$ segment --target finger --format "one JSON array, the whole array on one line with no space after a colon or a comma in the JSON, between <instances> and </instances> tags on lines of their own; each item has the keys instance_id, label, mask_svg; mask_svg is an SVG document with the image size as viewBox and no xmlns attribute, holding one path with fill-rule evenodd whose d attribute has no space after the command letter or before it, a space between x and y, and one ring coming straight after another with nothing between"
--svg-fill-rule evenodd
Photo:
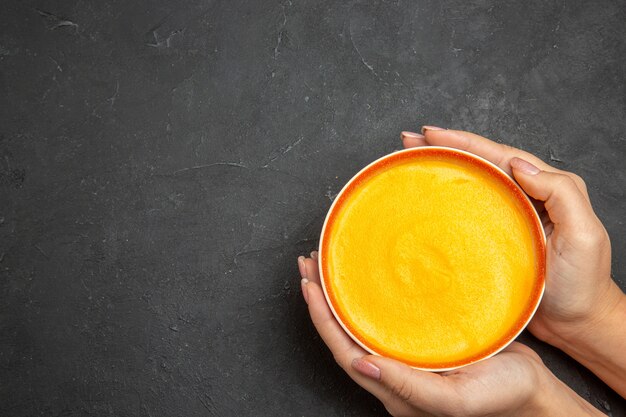
<instances>
[{"instance_id":1,"label":"finger","mask_svg":"<svg viewBox=\"0 0 626 417\"><path fill-rule=\"evenodd\" d=\"M387 393L383 386L358 372L351 366L354 360L369 354L365 350L355 343L336 320L329 307L320 285L319 267L316 260L309 258L304 259L306 278L303 284L309 311L313 324L325 343L331 351L335 360L339 365L353 380L380 400L385 402Z\"/></svg>"},{"instance_id":2,"label":"finger","mask_svg":"<svg viewBox=\"0 0 626 417\"><path fill-rule=\"evenodd\" d=\"M309 299L309 312L314 325L320 335L326 344L334 354L337 361L344 369L349 369L351 361L355 358L362 356L367 353L361 348L347 335L343 329L335 319L327 303L321 288L317 283L309 281L306 285Z\"/></svg>"},{"instance_id":3,"label":"finger","mask_svg":"<svg viewBox=\"0 0 626 417\"><path fill-rule=\"evenodd\" d=\"M539 168L544 171L561 173L572 177L578 187L585 197L589 200L588 194L584 182L573 174L560 170L549 165L539 158L525 151L505 145L494 142L488 139L470 132L451 130L433 130L427 129L424 133L426 141L429 145L436 146L445 146L457 148L477 155L495 164L510 175L512 175L512 170L510 164L511 159L516 157L528 161Z\"/></svg>"},{"instance_id":4,"label":"finger","mask_svg":"<svg viewBox=\"0 0 626 417\"><path fill-rule=\"evenodd\" d=\"M427 145L424 135L418 133L403 131L401 134L401 139L403 143L404 148L410 148L423 146Z\"/></svg>"},{"instance_id":5,"label":"finger","mask_svg":"<svg viewBox=\"0 0 626 417\"><path fill-rule=\"evenodd\" d=\"M569 175L541 170L528 161L515 157L511 161L514 177L527 194L538 200L544 201L544 206L555 228L561 228L571 233L585 232L597 227L598 220L589 202L576 183Z\"/></svg>"},{"instance_id":6,"label":"finger","mask_svg":"<svg viewBox=\"0 0 626 417\"><path fill-rule=\"evenodd\" d=\"M522 353L526 354L535 353L531 348L519 342L514 341L502 350L502 352L509 352Z\"/></svg>"},{"instance_id":7,"label":"finger","mask_svg":"<svg viewBox=\"0 0 626 417\"><path fill-rule=\"evenodd\" d=\"M309 311L313 324L325 343L331 351L336 361L342 369L348 373L351 378L361 386L379 398L385 392L380 385L364 376L359 373L351 367L352 362L356 359L368 354L367 352L355 343L347 334L335 319L327 303L321 288L318 284L310 281L305 283L308 296L308 305Z\"/></svg>"},{"instance_id":8,"label":"finger","mask_svg":"<svg viewBox=\"0 0 626 417\"><path fill-rule=\"evenodd\" d=\"M304 256L300 256L297 258L297 262L299 271L301 278L306 278L307 272L306 273L306 268L305 257Z\"/></svg>"},{"instance_id":9,"label":"finger","mask_svg":"<svg viewBox=\"0 0 626 417\"><path fill-rule=\"evenodd\" d=\"M385 389L390 397L399 400L427 413L445 413L444 407L455 407L455 393L453 387L447 383L445 377L435 373L417 370L395 360L383 357L369 355L355 362L353 366L370 378L378 381Z\"/></svg>"},{"instance_id":10,"label":"finger","mask_svg":"<svg viewBox=\"0 0 626 417\"><path fill-rule=\"evenodd\" d=\"M306 274L306 278L310 281L315 283L320 284L320 278L318 262L311 258L305 258L304 262L305 266Z\"/></svg>"},{"instance_id":11,"label":"finger","mask_svg":"<svg viewBox=\"0 0 626 417\"><path fill-rule=\"evenodd\" d=\"M527 160L544 170L555 170L555 169L533 155L524 151L518 149L494 142L488 139L473 133L463 131L451 130L433 130L427 129L425 133L426 142L430 145L452 147L472 153L490 161L506 171L509 175L512 173L509 162L511 158L516 156Z\"/></svg>"}]
</instances>

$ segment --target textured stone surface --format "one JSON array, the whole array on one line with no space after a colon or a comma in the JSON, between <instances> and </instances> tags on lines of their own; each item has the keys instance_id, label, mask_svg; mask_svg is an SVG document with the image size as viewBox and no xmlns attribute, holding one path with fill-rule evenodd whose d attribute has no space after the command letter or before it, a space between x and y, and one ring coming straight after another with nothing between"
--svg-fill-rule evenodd
<instances>
[{"instance_id":1,"label":"textured stone surface","mask_svg":"<svg viewBox=\"0 0 626 417\"><path fill-rule=\"evenodd\" d=\"M364 164L399 147L398 133L425 123L470 130L530 151L564 169L575 171L587 180L594 205L612 237L615 279L625 288L626 137L624 72L626 49L624 1L377 1L246 1L112 0L103 2L4 0L0 6L0 379L0 414L9 416L56 415L179 416L371 416L384 414L384 408L342 374L310 325L300 295L295 257L314 249L325 213L339 188ZM523 336L561 379L603 411L619 417L625 414L624 402L586 370L552 348Z\"/></svg>"}]
</instances>

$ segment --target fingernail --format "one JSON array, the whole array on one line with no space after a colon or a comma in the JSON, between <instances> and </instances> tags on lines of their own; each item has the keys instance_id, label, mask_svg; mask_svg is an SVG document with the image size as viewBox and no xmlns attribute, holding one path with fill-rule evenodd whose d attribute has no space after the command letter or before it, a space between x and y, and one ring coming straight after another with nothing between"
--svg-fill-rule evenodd
<instances>
[{"instance_id":1,"label":"fingernail","mask_svg":"<svg viewBox=\"0 0 626 417\"><path fill-rule=\"evenodd\" d=\"M311 258L315 260L319 259L318 258L318 251L312 251L310 254Z\"/></svg>"},{"instance_id":2,"label":"fingernail","mask_svg":"<svg viewBox=\"0 0 626 417\"><path fill-rule=\"evenodd\" d=\"M304 277L301 281L301 290L305 301L308 305L308 289L307 285L309 281L305 278Z\"/></svg>"},{"instance_id":3,"label":"fingernail","mask_svg":"<svg viewBox=\"0 0 626 417\"><path fill-rule=\"evenodd\" d=\"M352 360L352 367L357 371L363 375L367 377L378 381L380 380L381 372L379 368L370 362L359 358Z\"/></svg>"},{"instance_id":4,"label":"fingernail","mask_svg":"<svg viewBox=\"0 0 626 417\"><path fill-rule=\"evenodd\" d=\"M436 131L441 131L446 130L446 129L434 126L423 126L421 130L423 135L427 130Z\"/></svg>"},{"instance_id":5,"label":"fingernail","mask_svg":"<svg viewBox=\"0 0 626 417\"><path fill-rule=\"evenodd\" d=\"M407 138L416 139L423 139L425 138L424 135L418 133L406 131L402 131L404 132L401 132L401 138L403 139Z\"/></svg>"},{"instance_id":6,"label":"fingernail","mask_svg":"<svg viewBox=\"0 0 626 417\"><path fill-rule=\"evenodd\" d=\"M515 157L511 159L510 164L512 168L522 172L523 173L529 175L534 175L538 174L541 170L534 165L529 162L519 158Z\"/></svg>"},{"instance_id":7,"label":"fingernail","mask_svg":"<svg viewBox=\"0 0 626 417\"><path fill-rule=\"evenodd\" d=\"M298 265L301 278L307 278L306 268L305 261L305 257L303 256L299 256L298 259Z\"/></svg>"}]
</instances>

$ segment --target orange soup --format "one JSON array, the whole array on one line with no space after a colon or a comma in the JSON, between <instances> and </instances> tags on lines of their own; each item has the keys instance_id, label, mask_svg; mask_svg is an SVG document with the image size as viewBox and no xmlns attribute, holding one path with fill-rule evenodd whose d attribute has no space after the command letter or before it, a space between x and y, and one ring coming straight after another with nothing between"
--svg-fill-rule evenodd
<instances>
[{"instance_id":1,"label":"orange soup","mask_svg":"<svg viewBox=\"0 0 626 417\"><path fill-rule=\"evenodd\" d=\"M468 364L492 355L504 347L520 333L536 310L544 288L545 240L541 224L532 205L520 188L505 174L493 165L473 155L448 148L426 147L402 151L387 156L365 168L346 185L331 207L323 229L320 248L320 264L324 291L335 316L351 337L370 352L393 358L420 369L445 370Z\"/></svg>"}]
</instances>

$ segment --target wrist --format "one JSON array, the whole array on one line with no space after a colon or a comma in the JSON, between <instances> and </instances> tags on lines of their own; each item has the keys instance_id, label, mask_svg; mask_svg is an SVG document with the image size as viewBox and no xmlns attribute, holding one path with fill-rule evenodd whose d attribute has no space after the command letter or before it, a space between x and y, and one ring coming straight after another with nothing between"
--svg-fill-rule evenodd
<instances>
[{"instance_id":1,"label":"wrist","mask_svg":"<svg viewBox=\"0 0 626 417\"><path fill-rule=\"evenodd\" d=\"M546 368L542 384L538 385L537 394L534 400L535 407L532 416L568 417L591 416L595 417L600 416L605 417L605 415L580 396L555 376Z\"/></svg>"},{"instance_id":2,"label":"wrist","mask_svg":"<svg viewBox=\"0 0 626 417\"><path fill-rule=\"evenodd\" d=\"M586 350L585 346L597 339L598 329L615 326L616 319L620 318L620 312L626 310L626 296L613 280L609 280L609 283L595 303L585 313L573 318L569 318L566 320L544 320L545 331L541 335L537 335L543 341L565 351L572 349L579 349Z\"/></svg>"},{"instance_id":3,"label":"wrist","mask_svg":"<svg viewBox=\"0 0 626 417\"><path fill-rule=\"evenodd\" d=\"M593 350L594 345L598 345L600 341L598 337L599 329L618 329L626 318L623 313L626 312L626 296L612 279L602 298L589 312L577 320L573 320L552 325L552 330L544 339L544 341L566 352L571 350L580 351L581 354L589 350Z\"/></svg>"},{"instance_id":4,"label":"wrist","mask_svg":"<svg viewBox=\"0 0 626 417\"><path fill-rule=\"evenodd\" d=\"M626 381L622 375L626 375L626 358L623 354L626 350L626 335L623 331L623 327L626 322L626 295L616 286L615 298L607 302L601 312L590 320L578 326L570 326L567 330L556 333L546 341L564 352L594 373L621 396L626 398Z\"/></svg>"}]
</instances>

